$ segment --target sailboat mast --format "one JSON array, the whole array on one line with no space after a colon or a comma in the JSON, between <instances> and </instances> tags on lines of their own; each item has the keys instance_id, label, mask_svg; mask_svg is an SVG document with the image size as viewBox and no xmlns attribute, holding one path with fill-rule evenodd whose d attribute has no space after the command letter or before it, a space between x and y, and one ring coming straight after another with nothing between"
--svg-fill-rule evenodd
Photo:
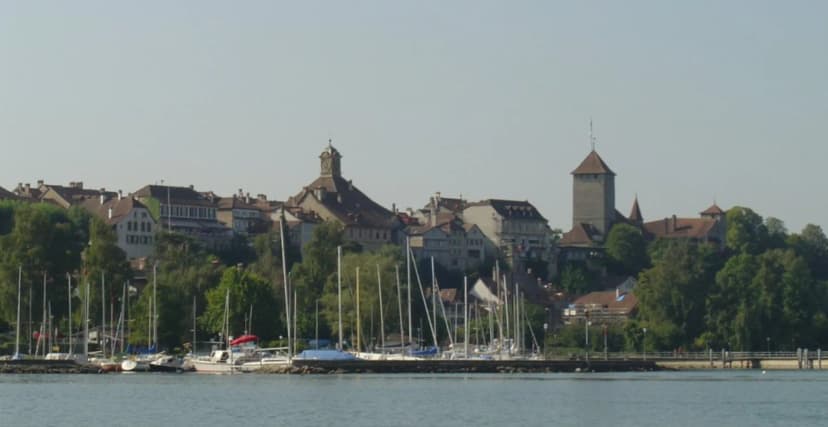
<instances>
[{"instance_id":1,"label":"sailboat mast","mask_svg":"<svg viewBox=\"0 0 828 427\"><path fill-rule=\"evenodd\" d=\"M464 321L463 325L464 333L464 358L468 358L469 335L468 308L468 277L464 275L464 301L463 305L464 315Z\"/></svg>"},{"instance_id":2,"label":"sailboat mast","mask_svg":"<svg viewBox=\"0 0 828 427\"><path fill-rule=\"evenodd\" d=\"M285 216L284 207L282 207L279 225L280 223L280 242L283 277L285 300L286 309L285 316L287 333L288 347L288 359L292 359L291 332L290 299L288 274L286 261L285 240L285 228L284 224L285 220Z\"/></svg>"},{"instance_id":3,"label":"sailboat mast","mask_svg":"<svg viewBox=\"0 0 828 427\"><path fill-rule=\"evenodd\" d=\"M377 270L378 288L380 316L380 343L381 347L385 348L385 344L384 337L385 339L384 318L383 302L382 295L381 276L380 267L378 263L376 266Z\"/></svg>"},{"instance_id":4,"label":"sailboat mast","mask_svg":"<svg viewBox=\"0 0 828 427\"><path fill-rule=\"evenodd\" d=\"M359 352L361 351L361 342L360 337L361 333L360 310L360 292L359 267L356 267L356 351Z\"/></svg>"},{"instance_id":5,"label":"sailboat mast","mask_svg":"<svg viewBox=\"0 0 828 427\"><path fill-rule=\"evenodd\" d=\"M84 336L84 361L88 360L88 354L89 332L89 310L90 288L90 284L88 280L87 281L84 300L85 300L83 312Z\"/></svg>"},{"instance_id":6,"label":"sailboat mast","mask_svg":"<svg viewBox=\"0 0 828 427\"><path fill-rule=\"evenodd\" d=\"M416 277L419 289L421 296L424 309L426 311L425 316L430 328L431 333L433 338L434 348L439 351L438 342L436 331L436 325L432 324L431 316L429 312L426 298L424 294L423 286L421 278L413 256L412 257L412 261L414 268L415 277ZM408 252L411 253L410 247ZM421 319L421 326L422 324L422 317Z\"/></svg>"},{"instance_id":7,"label":"sailboat mast","mask_svg":"<svg viewBox=\"0 0 828 427\"><path fill-rule=\"evenodd\" d=\"M46 357L46 342L45 335L48 334L47 328L48 328L47 324L46 297L47 292L46 287L47 274L48 273L44 272L43 277L43 315L41 332L38 338L38 345L43 344L43 356Z\"/></svg>"},{"instance_id":8,"label":"sailboat mast","mask_svg":"<svg viewBox=\"0 0 828 427\"><path fill-rule=\"evenodd\" d=\"M197 297L195 294L193 297L193 332L192 349L191 351L193 356L197 355L196 349L197 351L197 326L196 322L197 312Z\"/></svg>"},{"instance_id":9,"label":"sailboat mast","mask_svg":"<svg viewBox=\"0 0 828 427\"><path fill-rule=\"evenodd\" d=\"M153 293L152 316L151 320L152 328L152 341L155 353L158 351L158 347L157 322L158 318L157 297L157 260L153 266Z\"/></svg>"},{"instance_id":10,"label":"sailboat mast","mask_svg":"<svg viewBox=\"0 0 828 427\"><path fill-rule=\"evenodd\" d=\"M69 333L68 352L69 356L73 354L73 340L72 317L72 299L71 278L71 274L67 273L68 285L68 327ZM19 312L19 306L18 309Z\"/></svg>"},{"instance_id":11,"label":"sailboat mast","mask_svg":"<svg viewBox=\"0 0 828 427\"><path fill-rule=\"evenodd\" d=\"M406 263L407 285L407 297L408 319L408 331L409 345L413 344L413 332L412 309L411 302L412 304L411 291L411 273L410 268L411 264L410 253L410 237L406 237Z\"/></svg>"},{"instance_id":12,"label":"sailboat mast","mask_svg":"<svg viewBox=\"0 0 828 427\"><path fill-rule=\"evenodd\" d=\"M405 333L404 330L404 324L402 306L401 286L400 282L399 269L398 263L395 267L395 271L397 290L398 307L399 315L400 341L400 347L402 351Z\"/></svg>"},{"instance_id":13,"label":"sailboat mast","mask_svg":"<svg viewBox=\"0 0 828 427\"><path fill-rule=\"evenodd\" d=\"M20 334L20 326L21 318L20 314L21 308L21 299L22 277L22 266L20 264L18 274L18 290L17 303L16 326L15 353L14 358L20 358L19 346Z\"/></svg>"},{"instance_id":14,"label":"sailboat mast","mask_svg":"<svg viewBox=\"0 0 828 427\"><path fill-rule=\"evenodd\" d=\"M341 277L341 258L342 250L341 246L337 246L337 280L338 302L338 334L339 350L342 351L343 349L343 335L342 312L342 300Z\"/></svg>"},{"instance_id":15,"label":"sailboat mast","mask_svg":"<svg viewBox=\"0 0 828 427\"><path fill-rule=\"evenodd\" d=\"M101 275L101 307L102 311L101 313L102 319L101 329L98 338L98 342L104 358L106 357L106 347L104 339L106 335L106 315L105 292L105 274L102 270Z\"/></svg>"},{"instance_id":16,"label":"sailboat mast","mask_svg":"<svg viewBox=\"0 0 828 427\"><path fill-rule=\"evenodd\" d=\"M506 345L506 343L509 339L508 335L511 334L510 323L509 297L509 290L505 275L504 274L502 282L504 293L504 309L506 335L503 345ZM508 353L511 354L511 344L507 348Z\"/></svg>"},{"instance_id":17,"label":"sailboat mast","mask_svg":"<svg viewBox=\"0 0 828 427\"><path fill-rule=\"evenodd\" d=\"M433 323L435 331L435 342L437 342L437 328L438 330L437 321L437 305L438 295L436 280L435 268L434 257L432 256L430 260L431 266L432 292L432 309Z\"/></svg>"}]
</instances>

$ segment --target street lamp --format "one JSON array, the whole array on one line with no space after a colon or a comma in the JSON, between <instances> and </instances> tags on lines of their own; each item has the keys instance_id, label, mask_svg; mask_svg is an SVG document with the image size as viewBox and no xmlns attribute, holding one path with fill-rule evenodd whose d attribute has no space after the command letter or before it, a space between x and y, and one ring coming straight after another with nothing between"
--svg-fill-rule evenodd
<instances>
[{"instance_id":1,"label":"street lamp","mask_svg":"<svg viewBox=\"0 0 828 427\"><path fill-rule=\"evenodd\" d=\"M646 338L647 328L645 327L643 328L642 329L643 333L642 348L643 356L643 360L646 361Z\"/></svg>"},{"instance_id":2,"label":"street lamp","mask_svg":"<svg viewBox=\"0 0 828 427\"><path fill-rule=\"evenodd\" d=\"M546 321L543 325L544 332L543 343L543 348L542 353L545 360L546 354L546 342L548 338L548 324Z\"/></svg>"}]
</instances>

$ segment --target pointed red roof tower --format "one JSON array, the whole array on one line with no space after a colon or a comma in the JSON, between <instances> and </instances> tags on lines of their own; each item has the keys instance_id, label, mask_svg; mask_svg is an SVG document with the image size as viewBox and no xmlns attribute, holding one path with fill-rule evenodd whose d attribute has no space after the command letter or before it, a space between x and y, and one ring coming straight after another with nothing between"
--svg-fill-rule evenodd
<instances>
[{"instance_id":1,"label":"pointed red roof tower","mask_svg":"<svg viewBox=\"0 0 828 427\"><path fill-rule=\"evenodd\" d=\"M643 216L642 216L638 200L636 195L629 217L628 216L629 220L636 224L640 225L643 224Z\"/></svg>"}]
</instances>

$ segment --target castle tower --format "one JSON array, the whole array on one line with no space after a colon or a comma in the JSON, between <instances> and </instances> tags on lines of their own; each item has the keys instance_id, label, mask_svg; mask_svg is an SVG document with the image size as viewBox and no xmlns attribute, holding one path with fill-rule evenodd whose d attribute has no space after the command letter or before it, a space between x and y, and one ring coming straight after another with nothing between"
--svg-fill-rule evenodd
<instances>
[{"instance_id":1,"label":"castle tower","mask_svg":"<svg viewBox=\"0 0 828 427\"><path fill-rule=\"evenodd\" d=\"M341 177L341 154L332 145L329 139L329 143L319 157L320 158L321 172L321 176L330 176Z\"/></svg>"},{"instance_id":2,"label":"castle tower","mask_svg":"<svg viewBox=\"0 0 828 427\"><path fill-rule=\"evenodd\" d=\"M573 178L573 229L580 224L589 224L604 236L606 236L615 219L615 191L614 180L615 174L600 157L594 148L578 167L572 172Z\"/></svg>"}]
</instances>

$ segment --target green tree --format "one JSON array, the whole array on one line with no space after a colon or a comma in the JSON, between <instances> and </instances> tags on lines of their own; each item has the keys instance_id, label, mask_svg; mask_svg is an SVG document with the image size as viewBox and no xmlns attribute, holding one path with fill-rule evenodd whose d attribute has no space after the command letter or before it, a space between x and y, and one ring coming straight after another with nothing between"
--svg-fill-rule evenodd
<instances>
[{"instance_id":1,"label":"green tree","mask_svg":"<svg viewBox=\"0 0 828 427\"><path fill-rule=\"evenodd\" d=\"M728 211L726 215L727 227L726 237L728 249L729 248L738 253L743 253L756 255L764 251L768 246L768 231L763 221L762 217L749 208L743 207L734 207Z\"/></svg>"},{"instance_id":2,"label":"green tree","mask_svg":"<svg viewBox=\"0 0 828 427\"><path fill-rule=\"evenodd\" d=\"M606 241L605 249L610 262L609 264L612 269L620 273L624 273L633 275L637 275L649 262L647 254L647 246L641 231L637 228L631 225L622 223L618 223L612 227Z\"/></svg>"},{"instance_id":3,"label":"green tree","mask_svg":"<svg viewBox=\"0 0 828 427\"><path fill-rule=\"evenodd\" d=\"M264 279L242 267L233 267L225 269L218 286L206 292L207 308L200 320L207 331L216 334L220 333L224 330L225 306L226 296L229 295L229 315L230 335L237 336L246 333L254 333L262 339L271 339L278 336L276 315L280 310L274 297L272 288ZM251 308L253 314L251 323L250 318Z\"/></svg>"},{"instance_id":4,"label":"green tree","mask_svg":"<svg viewBox=\"0 0 828 427\"><path fill-rule=\"evenodd\" d=\"M584 263L578 262L568 262L563 267L560 279L562 288L570 295L578 295L587 293L593 290L594 278L592 274Z\"/></svg>"},{"instance_id":5,"label":"green tree","mask_svg":"<svg viewBox=\"0 0 828 427\"><path fill-rule=\"evenodd\" d=\"M653 267L642 272L634 292L639 301L639 318L650 327L652 343L665 346L664 348L690 347L696 337L704 331L707 293L713 284L715 273L718 267L717 254L711 246L686 240L670 240L657 244L661 247L653 261Z\"/></svg>"}]
</instances>

